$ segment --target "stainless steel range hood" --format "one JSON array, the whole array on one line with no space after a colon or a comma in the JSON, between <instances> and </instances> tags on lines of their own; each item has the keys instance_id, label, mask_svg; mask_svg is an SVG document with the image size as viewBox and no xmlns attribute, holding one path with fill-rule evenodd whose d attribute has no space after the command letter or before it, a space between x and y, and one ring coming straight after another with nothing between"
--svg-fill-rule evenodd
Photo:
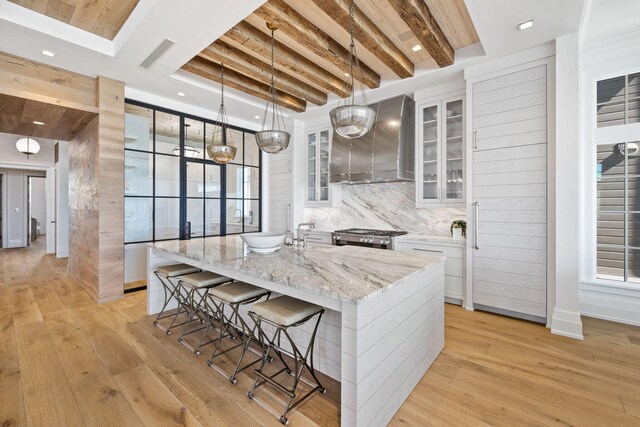
<instances>
[{"instance_id":1,"label":"stainless steel range hood","mask_svg":"<svg viewBox=\"0 0 640 427\"><path fill-rule=\"evenodd\" d=\"M340 183L357 184L402 181L414 181L414 158L415 136L414 113L414 102L408 95L402 95L369 105L377 111L377 117L373 128L365 136L355 139L347 139L334 132L332 144L330 170L332 183Z\"/></svg>"}]
</instances>

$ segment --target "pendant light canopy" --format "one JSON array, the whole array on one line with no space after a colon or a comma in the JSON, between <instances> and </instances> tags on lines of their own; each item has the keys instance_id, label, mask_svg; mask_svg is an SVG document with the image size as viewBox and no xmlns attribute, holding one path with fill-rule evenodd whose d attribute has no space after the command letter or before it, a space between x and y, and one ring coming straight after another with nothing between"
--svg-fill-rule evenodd
<instances>
[{"instance_id":1,"label":"pendant light canopy","mask_svg":"<svg viewBox=\"0 0 640 427\"><path fill-rule=\"evenodd\" d=\"M274 49L275 39L274 32L278 29L277 25L268 22L267 26L271 31L271 92L270 90L271 99L267 102L264 115L263 114L262 130L256 133L255 137L258 145L262 151L272 154L280 152L284 150L288 147L291 135L285 130L284 121L280 107L276 103L275 73L274 60ZM271 120L270 127L266 126L268 114L271 106Z\"/></svg>"},{"instance_id":2,"label":"pendant light canopy","mask_svg":"<svg viewBox=\"0 0 640 427\"><path fill-rule=\"evenodd\" d=\"M19 152L26 154L27 158L31 155L37 154L40 150L40 146L38 142L29 137L19 139L16 143L16 147Z\"/></svg>"},{"instance_id":3,"label":"pendant light canopy","mask_svg":"<svg viewBox=\"0 0 640 427\"><path fill-rule=\"evenodd\" d=\"M211 143L207 145L207 152L210 158L218 163L225 164L235 159L237 148L227 143L232 141L232 137L230 132L228 131L229 123L224 102L224 64L221 64L221 102L217 118L219 125L215 127L212 137Z\"/></svg>"},{"instance_id":4,"label":"pendant light canopy","mask_svg":"<svg viewBox=\"0 0 640 427\"><path fill-rule=\"evenodd\" d=\"M195 148L190 142L188 138L188 128L192 125L188 124L185 124L185 137L184 156L188 158L195 158L200 155L200 151ZM178 145L173 149L173 153L178 156L180 155L180 146Z\"/></svg>"},{"instance_id":5,"label":"pendant light canopy","mask_svg":"<svg viewBox=\"0 0 640 427\"><path fill-rule=\"evenodd\" d=\"M330 117L333 129L340 135L346 138L358 138L364 135L370 131L375 121L376 115L376 111L367 105L365 94L363 87L361 95L362 104L356 104L355 99L355 85L353 69L354 69L354 60L356 68L359 67L354 38L355 25L353 7L354 9L354 0L350 1L349 14L351 21L351 39L348 62L349 70L348 77L351 83L351 96L345 99L343 105L339 105L330 112Z\"/></svg>"}]
</instances>

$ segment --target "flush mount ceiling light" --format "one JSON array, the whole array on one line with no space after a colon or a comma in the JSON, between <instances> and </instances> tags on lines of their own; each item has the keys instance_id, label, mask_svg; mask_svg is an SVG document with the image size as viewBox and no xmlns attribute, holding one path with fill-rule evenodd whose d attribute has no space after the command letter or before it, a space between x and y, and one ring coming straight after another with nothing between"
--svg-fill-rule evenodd
<instances>
[{"instance_id":1,"label":"flush mount ceiling light","mask_svg":"<svg viewBox=\"0 0 640 427\"><path fill-rule=\"evenodd\" d=\"M534 25L534 20L532 19L519 24L518 25L518 30L521 31L532 28Z\"/></svg>"},{"instance_id":2,"label":"flush mount ceiling light","mask_svg":"<svg viewBox=\"0 0 640 427\"><path fill-rule=\"evenodd\" d=\"M41 126L45 125L45 123L40 121L33 121L33 124Z\"/></svg>"},{"instance_id":3,"label":"flush mount ceiling light","mask_svg":"<svg viewBox=\"0 0 640 427\"><path fill-rule=\"evenodd\" d=\"M356 68L359 67L354 38L355 27L354 14L353 10L355 1L351 0L349 8L349 14L351 21L351 39L348 62L349 70L348 76L351 84L351 96L345 99L342 106L339 101L338 107L331 110L330 115L332 126L336 133L346 138L358 138L369 132L375 121L376 115L376 111L367 105L364 89L363 87L361 92L362 104L355 104L355 83L353 75L354 60Z\"/></svg>"},{"instance_id":4,"label":"flush mount ceiling light","mask_svg":"<svg viewBox=\"0 0 640 427\"><path fill-rule=\"evenodd\" d=\"M284 150L288 147L291 134L285 130L284 119L280 107L276 103L275 73L274 60L275 31L279 28L275 24L268 22L267 26L271 31L271 98L266 104L262 124L262 130L255 134L256 141L260 149L267 153L273 154L278 153ZM269 128L266 127L267 117L271 111L271 124Z\"/></svg>"},{"instance_id":5,"label":"flush mount ceiling light","mask_svg":"<svg viewBox=\"0 0 640 427\"><path fill-rule=\"evenodd\" d=\"M182 92L178 92L177 95L183 97L186 95L186 94Z\"/></svg>"},{"instance_id":6,"label":"flush mount ceiling light","mask_svg":"<svg viewBox=\"0 0 640 427\"><path fill-rule=\"evenodd\" d=\"M42 52L41 53L46 56L54 58L57 55L53 52L48 50L42 50Z\"/></svg>"},{"instance_id":7,"label":"flush mount ceiling light","mask_svg":"<svg viewBox=\"0 0 640 427\"><path fill-rule=\"evenodd\" d=\"M224 64L221 64L221 101L216 122L220 123L214 130L211 143L207 145L207 152L210 158L218 163L225 164L233 160L236 156L237 148L232 145L228 144L228 142L232 142L232 134L228 131L229 123L224 102Z\"/></svg>"},{"instance_id":8,"label":"flush mount ceiling light","mask_svg":"<svg viewBox=\"0 0 640 427\"><path fill-rule=\"evenodd\" d=\"M255 118L253 119L259 119L262 117L258 115L257 115L253 117Z\"/></svg>"},{"instance_id":9,"label":"flush mount ceiling light","mask_svg":"<svg viewBox=\"0 0 640 427\"><path fill-rule=\"evenodd\" d=\"M188 128L192 125L188 124L185 124L185 139L184 152L184 156L188 158L195 158L199 156L200 152L189 142L188 137ZM173 153L178 156L180 155L180 146L178 145L173 149Z\"/></svg>"},{"instance_id":10,"label":"flush mount ceiling light","mask_svg":"<svg viewBox=\"0 0 640 427\"><path fill-rule=\"evenodd\" d=\"M38 142L29 137L19 139L16 143L16 147L19 152L26 154L27 158L31 155L37 154L40 150L40 146Z\"/></svg>"},{"instance_id":11,"label":"flush mount ceiling light","mask_svg":"<svg viewBox=\"0 0 640 427\"><path fill-rule=\"evenodd\" d=\"M421 50L422 48L423 47L419 44L418 44L414 46L413 45L412 50L415 52L417 52Z\"/></svg>"}]
</instances>

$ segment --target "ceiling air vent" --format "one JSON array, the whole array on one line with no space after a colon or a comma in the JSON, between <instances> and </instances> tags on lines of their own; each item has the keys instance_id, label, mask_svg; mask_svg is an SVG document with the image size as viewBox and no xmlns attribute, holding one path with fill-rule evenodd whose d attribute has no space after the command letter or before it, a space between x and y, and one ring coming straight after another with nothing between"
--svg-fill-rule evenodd
<instances>
[{"instance_id":1,"label":"ceiling air vent","mask_svg":"<svg viewBox=\"0 0 640 427\"><path fill-rule=\"evenodd\" d=\"M171 46L175 44L175 42L169 39L165 39L144 61L139 65L144 68L148 68L159 59L159 57L163 55Z\"/></svg>"}]
</instances>

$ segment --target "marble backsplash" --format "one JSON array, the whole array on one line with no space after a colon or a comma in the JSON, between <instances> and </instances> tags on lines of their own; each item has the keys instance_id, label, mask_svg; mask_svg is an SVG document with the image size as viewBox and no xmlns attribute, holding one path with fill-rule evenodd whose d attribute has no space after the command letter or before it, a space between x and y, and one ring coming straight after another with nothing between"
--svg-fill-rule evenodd
<instances>
[{"instance_id":1,"label":"marble backsplash","mask_svg":"<svg viewBox=\"0 0 640 427\"><path fill-rule=\"evenodd\" d=\"M330 231L354 227L361 228L388 229L403 230L411 233L426 234L437 236L450 236L449 225L453 219L466 219L466 212L464 208L415 208L415 182L401 182L399 183L384 183L357 185L344 185L342 191L342 208L306 208L304 214L305 221L314 222L318 230Z\"/></svg>"}]
</instances>

